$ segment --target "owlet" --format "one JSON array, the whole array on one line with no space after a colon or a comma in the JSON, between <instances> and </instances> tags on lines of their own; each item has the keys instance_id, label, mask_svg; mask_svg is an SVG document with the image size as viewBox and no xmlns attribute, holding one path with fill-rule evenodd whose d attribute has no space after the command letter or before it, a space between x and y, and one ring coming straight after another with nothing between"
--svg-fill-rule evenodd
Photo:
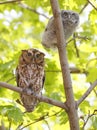
<instances>
[{"instance_id":1,"label":"owlet","mask_svg":"<svg viewBox=\"0 0 97 130\"><path fill-rule=\"evenodd\" d=\"M23 50L22 49L22 53L19 59L19 65L17 67L16 72L17 82L17 86L21 87L25 93L26 90L26 92L28 91L32 92L32 94L40 95L42 94L42 90L44 83L45 76L44 75L44 55L45 57L44 53L40 52L39 50L35 49L31 48L33 49ZM37 104L38 104L38 100L31 96L28 96L24 94L21 94L20 97L24 107L25 107L26 111L28 112L32 112Z\"/></svg>"},{"instance_id":2,"label":"owlet","mask_svg":"<svg viewBox=\"0 0 97 130\"><path fill-rule=\"evenodd\" d=\"M62 20L64 31L64 37L66 41L71 35L72 35L79 23L79 14L73 11L67 10L62 10L61 13ZM50 48L55 48L57 44L57 39L56 34L54 21L54 17L51 17L50 20L49 20L44 32L42 38L42 43L45 47Z\"/></svg>"}]
</instances>

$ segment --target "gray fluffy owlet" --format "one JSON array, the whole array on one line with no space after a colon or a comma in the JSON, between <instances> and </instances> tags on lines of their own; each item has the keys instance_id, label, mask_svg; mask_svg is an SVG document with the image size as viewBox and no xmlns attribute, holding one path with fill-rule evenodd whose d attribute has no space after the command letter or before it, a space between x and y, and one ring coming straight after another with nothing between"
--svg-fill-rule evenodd
<instances>
[{"instance_id":1,"label":"gray fluffy owlet","mask_svg":"<svg viewBox=\"0 0 97 130\"><path fill-rule=\"evenodd\" d=\"M66 40L72 35L79 23L79 14L73 11L67 10L62 10L61 13L62 21L63 25L64 35L65 40ZM56 34L54 21L54 17L51 17L50 20L49 20L45 30L42 37L42 43L45 47L50 48L55 48L57 44L57 39Z\"/></svg>"},{"instance_id":2,"label":"gray fluffy owlet","mask_svg":"<svg viewBox=\"0 0 97 130\"><path fill-rule=\"evenodd\" d=\"M27 91L31 91L33 95L34 94L40 95L42 94L42 90L44 83L44 53L41 52L36 49L29 49L27 50L22 50L22 53L19 59L19 65L17 66L16 73L17 81L17 85L23 89L23 90L27 92ZM25 95L26 94L21 94L20 97L24 107L25 107L26 111L28 112L32 112L37 104L38 104L38 100L33 97Z\"/></svg>"}]
</instances>

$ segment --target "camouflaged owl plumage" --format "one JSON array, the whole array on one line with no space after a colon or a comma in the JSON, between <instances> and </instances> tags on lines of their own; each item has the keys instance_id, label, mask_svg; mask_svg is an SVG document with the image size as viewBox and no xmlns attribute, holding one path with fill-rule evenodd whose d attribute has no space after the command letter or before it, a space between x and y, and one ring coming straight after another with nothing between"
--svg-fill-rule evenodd
<instances>
[{"instance_id":1,"label":"camouflaged owl plumage","mask_svg":"<svg viewBox=\"0 0 97 130\"><path fill-rule=\"evenodd\" d=\"M78 27L79 21L79 14L76 12L69 10L61 10L60 14L61 14L62 21L63 25L64 35L65 40L67 41L68 38L73 34L76 29L77 25ZM47 48L56 48L57 44L57 39L55 25L54 21L54 17L51 17L49 20L44 32L42 38L42 42L41 40L42 45L46 47Z\"/></svg>"},{"instance_id":2,"label":"camouflaged owl plumage","mask_svg":"<svg viewBox=\"0 0 97 130\"><path fill-rule=\"evenodd\" d=\"M44 83L45 74L44 73L44 53L40 52L39 50L35 49L31 48L33 49L23 50L22 49L22 53L19 59L19 65L17 66L16 73L17 81L17 85L23 89L23 91L27 91L26 92L30 90L33 93L31 94L36 94L40 95L42 94L42 90ZM20 97L24 107L25 107L26 111L28 112L32 112L37 104L38 104L38 100L35 98L34 97L23 94L21 94Z\"/></svg>"}]
</instances>

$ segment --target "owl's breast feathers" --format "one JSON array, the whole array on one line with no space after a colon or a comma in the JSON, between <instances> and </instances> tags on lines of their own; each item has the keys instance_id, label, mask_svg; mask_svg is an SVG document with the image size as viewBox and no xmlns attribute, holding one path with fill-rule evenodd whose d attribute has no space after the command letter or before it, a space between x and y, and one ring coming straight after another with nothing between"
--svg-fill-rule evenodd
<instances>
[{"instance_id":1,"label":"owl's breast feathers","mask_svg":"<svg viewBox=\"0 0 97 130\"><path fill-rule=\"evenodd\" d=\"M28 65L22 65L18 66L16 72L17 70L16 74L18 86L23 88L28 87L29 87L30 84L35 84L33 85L37 84L39 86L43 87L41 83L41 80L43 83L45 78L43 77L45 77L44 74L44 68L40 66L34 64L30 64ZM21 84L20 85L21 81L25 83L26 84L22 85Z\"/></svg>"}]
</instances>

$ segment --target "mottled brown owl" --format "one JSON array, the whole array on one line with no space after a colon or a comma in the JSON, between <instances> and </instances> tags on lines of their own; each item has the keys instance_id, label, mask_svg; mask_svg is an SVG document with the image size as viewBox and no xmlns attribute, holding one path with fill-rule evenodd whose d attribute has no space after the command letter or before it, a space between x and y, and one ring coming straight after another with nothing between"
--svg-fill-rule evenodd
<instances>
[{"instance_id":1,"label":"mottled brown owl","mask_svg":"<svg viewBox=\"0 0 97 130\"><path fill-rule=\"evenodd\" d=\"M17 66L16 73L17 81L17 85L22 88L26 92L30 90L33 94L37 94L40 95L42 94L42 90L44 83L45 76L44 75L44 55L45 57L44 53L40 52L39 50L35 49L31 48L33 49L23 50L22 49L22 53L19 59L19 65ZM26 111L28 112L32 112L37 104L38 104L38 100L33 97L25 95L26 94L21 94L20 97L24 107L25 107Z\"/></svg>"}]
</instances>

